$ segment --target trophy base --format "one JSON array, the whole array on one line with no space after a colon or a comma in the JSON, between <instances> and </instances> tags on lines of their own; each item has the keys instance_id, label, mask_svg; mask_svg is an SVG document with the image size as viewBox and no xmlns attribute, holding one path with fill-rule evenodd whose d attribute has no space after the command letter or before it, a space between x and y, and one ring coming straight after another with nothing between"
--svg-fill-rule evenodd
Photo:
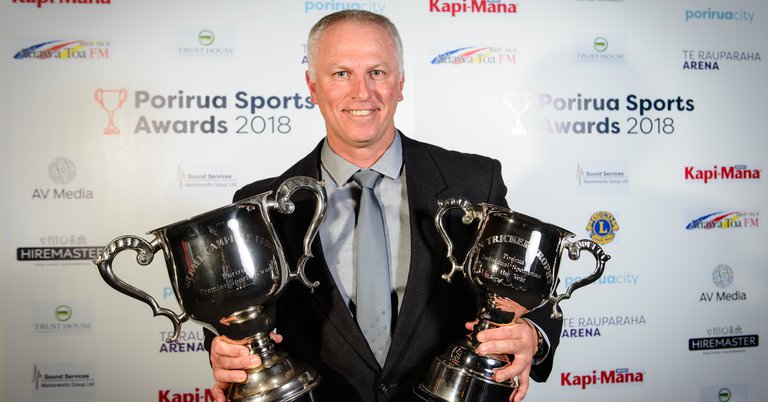
<instances>
[{"instance_id":1,"label":"trophy base","mask_svg":"<svg viewBox=\"0 0 768 402\"><path fill-rule=\"evenodd\" d=\"M263 365L248 372L248 379L243 383L232 384L229 391L228 400L232 402L271 402L275 401L310 402L317 401L312 391L320 382L320 377L316 370L308 365L288 358L286 353L277 351L262 357Z\"/></svg>"},{"instance_id":2,"label":"trophy base","mask_svg":"<svg viewBox=\"0 0 768 402\"><path fill-rule=\"evenodd\" d=\"M426 381L414 389L414 393L424 401L435 402L471 402L494 401L506 401L517 386L516 380L512 382L497 382L492 378L494 370L505 367L509 362L495 359L475 353L473 348L467 343L454 343L446 353L434 359Z\"/></svg>"}]
</instances>

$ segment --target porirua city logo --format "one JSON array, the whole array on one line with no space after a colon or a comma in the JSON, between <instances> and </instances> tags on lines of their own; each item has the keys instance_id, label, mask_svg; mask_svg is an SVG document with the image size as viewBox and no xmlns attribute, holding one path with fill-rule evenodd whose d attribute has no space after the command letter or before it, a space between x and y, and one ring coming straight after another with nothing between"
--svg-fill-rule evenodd
<instances>
[{"instance_id":1,"label":"porirua city logo","mask_svg":"<svg viewBox=\"0 0 768 402\"><path fill-rule=\"evenodd\" d=\"M306 0L304 3L304 13L315 12L321 12L328 13L336 11L360 9L374 12L375 13L384 14L386 4L370 1L360 2L343 0L345 1L325 0L318 1L310 0Z\"/></svg>"},{"instance_id":2,"label":"porirua city logo","mask_svg":"<svg viewBox=\"0 0 768 402\"><path fill-rule=\"evenodd\" d=\"M604 245L612 242L615 238L615 232L619 230L619 226L614 216L610 212L604 211L600 211L595 213L591 216L586 228L592 240L599 244Z\"/></svg>"},{"instance_id":3,"label":"porirua city logo","mask_svg":"<svg viewBox=\"0 0 768 402\"><path fill-rule=\"evenodd\" d=\"M454 2L437 0L429 0L429 13L442 13L449 14L454 17L458 14L472 14L476 13L489 14L517 14L517 3L505 3L500 0L463 0Z\"/></svg>"},{"instance_id":4,"label":"porirua city logo","mask_svg":"<svg viewBox=\"0 0 768 402\"><path fill-rule=\"evenodd\" d=\"M705 9L695 10L687 9L684 13L684 20L687 22L694 20L716 20L730 22L743 22L752 23L756 13L744 9L734 10L714 10L710 8Z\"/></svg>"},{"instance_id":5,"label":"porirua city logo","mask_svg":"<svg viewBox=\"0 0 768 402\"><path fill-rule=\"evenodd\" d=\"M684 169L684 179L687 181L697 181L706 184L712 181L736 181L740 182L753 181L759 181L761 178L761 168L751 167L745 164L737 164L722 166L714 165L711 167L686 166Z\"/></svg>"},{"instance_id":6,"label":"porirua city logo","mask_svg":"<svg viewBox=\"0 0 768 402\"><path fill-rule=\"evenodd\" d=\"M108 59L110 56L110 43L107 41L91 40L53 40L25 47L20 50L14 55L14 59L21 60L29 59L42 60L76 60L99 59Z\"/></svg>"},{"instance_id":7,"label":"porirua city logo","mask_svg":"<svg viewBox=\"0 0 768 402\"><path fill-rule=\"evenodd\" d=\"M703 229L707 230L718 229L733 229L756 228L760 226L760 217L759 212L753 211L726 211L722 210L720 211L702 214L697 213L698 217L690 221L686 226L686 230L696 230Z\"/></svg>"},{"instance_id":8,"label":"porirua city logo","mask_svg":"<svg viewBox=\"0 0 768 402\"><path fill-rule=\"evenodd\" d=\"M443 64L460 65L467 64L472 65L511 64L515 64L517 61L516 49L486 46L482 47L471 46L454 49L437 55L431 60L431 64Z\"/></svg>"}]
</instances>

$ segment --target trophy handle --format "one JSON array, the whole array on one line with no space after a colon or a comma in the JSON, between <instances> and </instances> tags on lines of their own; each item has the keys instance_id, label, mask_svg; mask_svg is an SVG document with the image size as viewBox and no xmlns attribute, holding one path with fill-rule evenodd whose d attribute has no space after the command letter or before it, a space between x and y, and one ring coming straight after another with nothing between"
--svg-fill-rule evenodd
<instances>
[{"instance_id":1,"label":"trophy handle","mask_svg":"<svg viewBox=\"0 0 768 402\"><path fill-rule=\"evenodd\" d=\"M462 272L463 268L463 263L459 264L453 254L453 243L446 231L443 225L443 215L448 211L452 209L461 209L465 212L462 218L462 222L466 225L470 224L475 218L482 219L482 212L478 212L470 202L462 198L452 198L445 200L438 200L438 204L439 208L435 217L435 225L440 235L447 247L447 251L446 256L452 265L451 272L442 275L442 279L450 283L453 275L457 272Z\"/></svg>"},{"instance_id":2,"label":"trophy handle","mask_svg":"<svg viewBox=\"0 0 768 402\"><path fill-rule=\"evenodd\" d=\"M600 278L603 273L605 264L611 257L605 253L601 247L591 240L582 239L568 245L567 244L568 254L571 260L577 260L582 249L586 250L592 254L596 260L596 266L593 272L588 276L576 281L569 286L564 293L556 297L551 295L548 300L553 303L553 312L550 318L557 319L561 319L562 315L557 309L559 302L565 299L569 299L573 291L584 286L591 284Z\"/></svg>"},{"instance_id":3,"label":"trophy handle","mask_svg":"<svg viewBox=\"0 0 768 402\"><path fill-rule=\"evenodd\" d=\"M289 279L294 279L298 277L302 283L312 289L320 285L318 281L310 282L305 273L305 266L309 259L313 257L311 249L311 244L319 230L319 226L325 215L327 207L327 199L326 192L324 187L325 183L310 177L302 176L290 178L284 181L277 190L275 198L278 211L284 214L289 214L294 211L295 205L289 199L294 192L301 189L311 190L317 198L316 208L313 217L303 240L303 254L299 259L296 266L296 271L289 271Z\"/></svg>"},{"instance_id":4,"label":"trophy handle","mask_svg":"<svg viewBox=\"0 0 768 402\"><path fill-rule=\"evenodd\" d=\"M133 250L137 252L137 262L144 266L149 265L153 259L155 253L161 249L161 245L156 239L150 243L141 238L133 236L120 236L103 248L101 254L92 262L97 265L103 279L113 288L122 293L145 303L152 308L153 316L163 315L172 321L174 329L173 335L165 340L168 342L178 342L182 323L188 320L186 313L179 315L168 309L160 307L152 296L122 280L113 273L112 263L117 254L125 250Z\"/></svg>"}]
</instances>

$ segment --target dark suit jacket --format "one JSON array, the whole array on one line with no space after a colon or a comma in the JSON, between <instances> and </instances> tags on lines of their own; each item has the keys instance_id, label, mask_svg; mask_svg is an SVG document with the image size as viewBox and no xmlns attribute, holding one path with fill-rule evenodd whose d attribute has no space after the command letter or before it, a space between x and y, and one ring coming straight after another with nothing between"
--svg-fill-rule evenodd
<instances>
[{"instance_id":1,"label":"dark suit jacket","mask_svg":"<svg viewBox=\"0 0 768 402\"><path fill-rule=\"evenodd\" d=\"M450 342L466 335L464 323L473 320L477 311L477 299L458 276L449 284L439 276L449 271L446 248L435 227L434 221L439 199L462 197L473 203L484 202L504 206L506 189L502 180L500 162L489 158L450 151L402 136L410 216L411 258L409 277L385 366L380 369L361 332L338 291L325 263L319 237L313 242L313 257L306 266L307 276L321 285L312 292L298 281L291 282L279 297L276 306L276 328L285 340L277 347L288 352L296 359L308 362L320 372L323 380L315 391L321 401L417 401L411 390L423 381L434 357L445 352ZM316 198L307 191L299 191L292 196L297 210L291 215L271 214L292 270L301 252L301 243L313 212ZM319 178L321 142L311 153L278 177L252 183L236 192L235 200L276 189L285 179L296 176ZM541 308L528 314L547 333L552 345L547 359L533 368L531 376L534 380L545 381L551 371L553 356L559 340L561 322L549 319L549 308ZM445 218L446 226L456 246L455 254L461 262L475 225L464 226L458 219Z\"/></svg>"}]
</instances>

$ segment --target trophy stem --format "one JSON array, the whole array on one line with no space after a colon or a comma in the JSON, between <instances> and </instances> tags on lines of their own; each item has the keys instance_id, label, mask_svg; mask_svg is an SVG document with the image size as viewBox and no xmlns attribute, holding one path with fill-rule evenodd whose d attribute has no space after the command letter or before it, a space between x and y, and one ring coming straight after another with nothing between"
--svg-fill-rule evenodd
<instances>
[{"instance_id":1,"label":"trophy stem","mask_svg":"<svg viewBox=\"0 0 768 402\"><path fill-rule=\"evenodd\" d=\"M254 369L246 370L248 377L244 383L234 383L230 388L228 398L231 402L267 402L278 401L311 402L317 400L311 391L320 383L320 377L316 370L306 364L289 358L287 353L277 350L267 333L258 333L249 343L252 354L258 354L262 360L262 365Z\"/></svg>"}]
</instances>

